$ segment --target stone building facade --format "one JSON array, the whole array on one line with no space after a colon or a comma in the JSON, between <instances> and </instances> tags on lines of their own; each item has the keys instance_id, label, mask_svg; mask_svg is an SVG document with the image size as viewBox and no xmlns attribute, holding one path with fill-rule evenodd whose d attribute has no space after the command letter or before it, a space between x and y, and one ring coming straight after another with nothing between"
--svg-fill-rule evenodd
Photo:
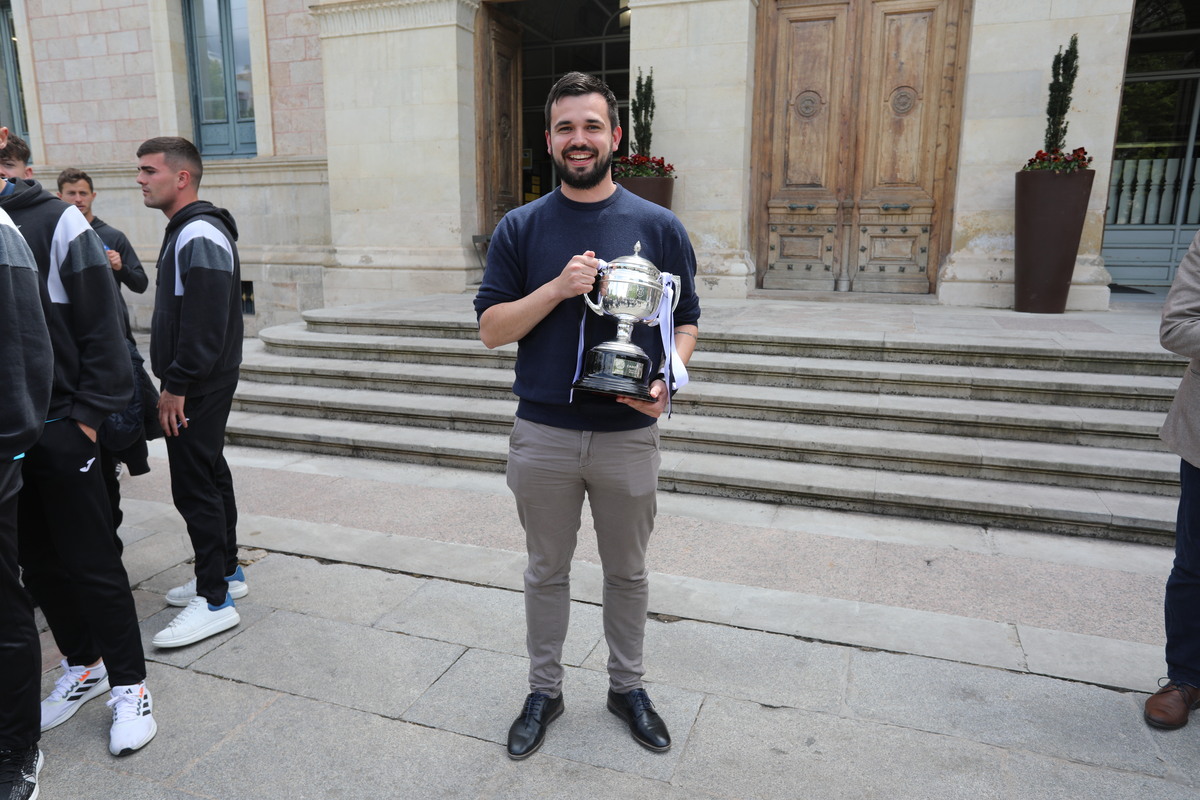
<instances>
[{"instance_id":1,"label":"stone building facade","mask_svg":"<svg viewBox=\"0 0 1200 800\"><path fill-rule=\"evenodd\" d=\"M189 74L190 9L197 3L226 4L245 17L242 38L249 68L236 76L239 101L252 109L252 154L207 158L202 195L234 212L240 226L244 278L254 291L253 331L316 307L378 301L419 293L468 291L482 275L476 237L490 232L487 207L497 147L513 148L525 199L549 189L536 177L538 108L545 89L533 76L604 46L608 74L620 76L623 101L637 70L653 70L657 104L653 149L678 167L673 207L693 237L705 296L728 299L779 292L902 289L954 305L1012 306L1013 174L1041 145L1051 59L1073 34L1079 35L1081 64L1070 120L1070 144L1089 148L1097 174L1068 308L1106 308L1110 281L1100 256L1110 171L1135 0L552 0L10 0L26 122L38 178L49 184L62 166L83 167L98 183L97 214L126 231L145 260L153 262L164 219L143 207L134 181L137 144L153 135L197 136L197 76ZM892 283L867 283L852 272L856 252L898 246L879 231L900 226L925 231L919 264ZM805 226L805 211L821 214L812 263L830 267L817 281L768 274L774 245L791 247L779 226ZM788 172L793 196L813 201L784 202L777 173ZM505 69L519 72L506 94L494 85ZM148 324L147 298L132 304L137 324ZM567 29L598 14L594 30Z\"/></svg>"}]
</instances>

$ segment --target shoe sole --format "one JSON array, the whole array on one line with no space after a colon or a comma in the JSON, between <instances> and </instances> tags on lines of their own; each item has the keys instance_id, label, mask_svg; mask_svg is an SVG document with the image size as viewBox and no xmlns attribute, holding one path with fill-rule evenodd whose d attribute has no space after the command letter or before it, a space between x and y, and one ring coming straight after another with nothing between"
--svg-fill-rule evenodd
<instances>
[{"instance_id":1,"label":"shoe sole","mask_svg":"<svg viewBox=\"0 0 1200 800\"><path fill-rule=\"evenodd\" d=\"M35 771L34 776L35 782L33 790L28 799L29 800L37 800L40 792L40 785L39 776L44 764L44 755L39 747L37 761L35 767Z\"/></svg>"},{"instance_id":2,"label":"shoe sole","mask_svg":"<svg viewBox=\"0 0 1200 800\"><path fill-rule=\"evenodd\" d=\"M161 641L156 636L151 643L156 647L166 649L190 645L230 629L240 624L240 615L236 613L227 620L212 623L180 639L165 640Z\"/></svg>"},{"instance_id":3,"label":"shoe sole","mask_svg":"<svg viewBox=\"0 0 1200 800\"><path fill-rule=\"evenodd\" d=\"M1144 714L1144 719L1147 724L1152 727L1161 730L1177 730L1183 728L1188 724L1186 720L1182 724L1174 725L1166 724L1153 719L1148 715Z\"/></svg>"},{"instance_id":4,"label":"shoe sole","mask_svg":"<svg viewBox=\"0 0 1200 800\"><path fill-rule=\"evenodd\" d=\"M507 751L508 757L512 760L518 761L526 759L538 751L544 742L546 732L552 722L561 717L565 710L565 703L558 708L558 709L546 722L543 729L543 736L534 745L531 749L523 754L518 755L514 754L510 751Z\"/></svg>"},{"instance_id":5,"label":"shoe sole","mask_svg":"<svg viewBox=\"0 0 1200 800\"><path fill-rule=\"evenodd\" d=\"M110 753L117 757L121 757L126 756L142 748L153 739L157 732L157 725L156 721L152 720L152 724L148 735L139 743L136 746L124 748L118 752L113 751L110 745Z\"/></svg>"},{"instance_id":6,"label":"shoe sole","mask_svg":"<svg viewBox=\"0 0 1200 800\"><path fill-rule=\"evenodd\" d=\"M79 709L83 704L109 691L110 687L107 676L79 699L67 706L67 710L58 718L50 724L40 727L40 732L46 732L68 721Z\"/></svg>"},{"instance_id":7,"label":"shoe sole","mask_svg":"<svg viewBox=\"0 0 1200 800\"><path fill-rule=\"evenodd\" d=\"M634 732L632 725L622 712L609 701L606 705L607 709L624 722L629 730L632 738L639 744L647 749L656 752L665 752L670 749L671 744L661 747L652 744L638 737Z\"/></svg>"},{"instance_id":8,"label":"shoe sole","mask_svg":"<svg viewBox=\"0 0 1200 800\"><path fill-rule=\"evenodd\" d=\"M244 598L248 595L248 586L244 581L240 587L229 587L229 594L232 599L237 600ZM175 607L186 607L195 595L192 595L186 598L179 599L168 596L164 597L165 602L169 605Z\"/></svg>"}]
</instances>

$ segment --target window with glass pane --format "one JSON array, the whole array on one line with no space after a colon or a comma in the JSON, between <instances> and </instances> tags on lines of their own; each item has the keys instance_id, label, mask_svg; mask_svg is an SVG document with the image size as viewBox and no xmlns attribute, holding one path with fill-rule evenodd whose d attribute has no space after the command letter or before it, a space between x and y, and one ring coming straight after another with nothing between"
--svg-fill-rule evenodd
<instances>
[{"instance_id":1,"label":"window with glass pane","mask_svg":"<svg viewBox=\"0 0 1200 800\"><path fill-rule=\"evenodd\" d=\"M29 136L25 117L24 102L17 52L18 43L14 31L11 2L0 2L0 124L7 126L12 131L28 142Z\"/></svg>"},{"instance_id":2,"label":"window with glass pane","mask_svg":"<svg viewBox=\"0 0 1200 800\"><path fill-rule=\"evenodd\" d=\"M1131 285L1169 285L1179 261L1200 224L1200 3L1195 0L1136 0L1109 188L1103 257L1116 283Z\"/></svg>"},{"instance_id":3,"label":"window with glass pane","mask_svg":"<svg viewBox=\"0 0 1200 800\"><path fill-rule=\"evenodd\" d=\"M253 96L246 0L184 0L193 104L198 149L206 156L251 156L256 154Z\"/></svg>"}]
</instances>

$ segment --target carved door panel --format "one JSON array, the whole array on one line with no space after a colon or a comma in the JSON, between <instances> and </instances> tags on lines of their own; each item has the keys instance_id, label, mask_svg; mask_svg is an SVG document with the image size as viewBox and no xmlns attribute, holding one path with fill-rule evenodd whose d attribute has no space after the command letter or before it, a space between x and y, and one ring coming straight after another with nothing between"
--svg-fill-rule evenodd
<instances>
[{"instance_id":1,"label":"carved door panel","mask_svg":"<svg viewBox=\"0 0 1200 800\"><path fill-rule=\"evenodd\" d=\"M481 35L479 41L480 70L479 163L482 232L489 235L506 212L520 205L522 188L521 158L521 45L520 34L486 3L481 8Z\"/></svg>"},{"instance_id":2,"label":"carved door panel","mask_svg":"<svg viewBox=\"0 0 1200 800\"><path fill-rule=\"evenodd\" d=\"M768 0L760 28L760 40L767 45L758 67L764 79L758 100L763 125L756 163L765 165L759 180L755 241L763 243L757 254L763 288L923 293L931 292L947 168L957 135L956 64L958 25L962 0Z\"/></svg>"}]
</instances>

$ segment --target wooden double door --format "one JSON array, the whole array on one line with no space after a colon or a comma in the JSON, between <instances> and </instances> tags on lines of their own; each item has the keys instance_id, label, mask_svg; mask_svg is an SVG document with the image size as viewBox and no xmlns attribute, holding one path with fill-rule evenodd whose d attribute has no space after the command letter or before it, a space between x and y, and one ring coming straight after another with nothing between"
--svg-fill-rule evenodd
<instances>
[{"instance_id":1,"label":"wooden double door","mask_svg":"<svg viewBox=\"0 0 1200 800\"><path fill-rule=\"evenodd\" d=\"M769 289L830 290L924 294L934 290L939 255L948 237L954 182L970 0L764 0L760 6L758 80L755 117L760 127L755 138L752 231L760 287Z\"/></svg>"}]
</instances>

